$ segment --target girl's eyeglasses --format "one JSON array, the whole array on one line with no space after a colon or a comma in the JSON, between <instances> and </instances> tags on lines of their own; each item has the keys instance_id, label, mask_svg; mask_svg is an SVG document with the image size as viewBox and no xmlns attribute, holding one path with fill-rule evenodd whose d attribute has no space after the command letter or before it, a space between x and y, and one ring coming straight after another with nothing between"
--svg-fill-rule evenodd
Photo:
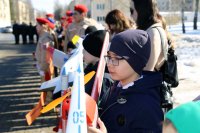
<instances>
[{"instance_id":1,"label":"girl's eyeglasses","mask_svg":"<svg viewBox=\"0 0 200 133\"><path fill-rule=\"evenodd\" d=\"M119 66L119 60L126 60L129 58L125 56L122 57L118 56L114 57L108 56L104 56L105 60L108 65L110 63L114 66Z\"/></svg>"}]
</instances>

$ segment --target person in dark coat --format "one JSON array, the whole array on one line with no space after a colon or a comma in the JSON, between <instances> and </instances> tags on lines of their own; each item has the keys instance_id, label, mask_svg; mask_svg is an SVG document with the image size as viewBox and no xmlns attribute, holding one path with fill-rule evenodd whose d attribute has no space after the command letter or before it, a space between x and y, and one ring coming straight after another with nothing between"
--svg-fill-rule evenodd
<instances>
[{"instance_id":1,"label":"person in dark coat","mask_svg":"<svg viewBox=\"0 0 200 133\"><path fill-rule=\"evenodd\" d=\"M27 44L27 40L28 30L28 25L27 24L23 22L21 25L21 32L22 36L23 44Z\"/></svg>"},{"instance_id":2,"label":"person in dark coat","mask_svg":"<svg viewBox=\"0 0 200 133\"><path fill-rule=\"evenodd\" d=\"M105 56L107 64L108 69L110 73L112 79L116 81L113 86L109 93L109 97L104 101L102 105L98 105L101 110L99 110L99 115L101 119L98 120L98 123L101 129L97 129L93 127L88 127L89 133L106 133L106 132L111 133L162 133L162 122L164 117L163 112L160 105L160 91L159 89L161 85L162 81L161 74L158 72L153 72L149 71L143 72L143 69L149 60L151 48L150 39L148 35L145 31L139 30L127 30L115 35L111 42L110 48L107 56Z\"/></svg>"},{"instance_id":3,"label":"person in dark coat","mask_svg":"<svg viewBox=\"0 0 200 133\"><path fill-rule=\"evenodd\" d=\"M29 24L28 33L29 39L29 43L32 44L34 43L34 28L32 24L32 23Z\"/></svg>"},{"instance_id":4,"label":"person in dark coat","mask_svg":"<svg viewBox=\"0 0 200 133\"><path fill-rule=\"evenodd\" d=\"M84 70L85 75L90 72L93 71L97 71L99 61L104 40L106 32L105 30L99 30L92 32L87 35L83 41L83 45L84 49L83 54L84 63L88 64ZM102 94L107 92L108 88L113 85L113 80L111 79L107 69L106 68L104 75L103 81L102 90L101 89ZM93 77L85 86L85 92L90 95L91 95L93 84L94 84L95 76L93 76Z\"/></svg>"},{"instance_id":5,"label":"person in dark coat","mask_svg":"<svg viewBox=\"0 0 200 133\"><path fill-rule=\"evenodd\" d=\"M62 40L63 36L62 34L63 30L63 26L62 28L61 24L60 24L56 26L56 32L58 43L58 49L61 51L63 51L62 43L63 39Z\"/></svg>"},{"instance_id":6,"label":"person in dark coat","mask_svg":"<svg viewBox=\"0 0 200 133\"><path fill-rule=\"evenodd\" d=\"M36 25L34 26L33 27L33 35L34 33L33 37L35 34L36 38L36 45L38 43L39 37L39 36L36 29Z\"/></svg>"},{"instance_id":7,"label":"person in dark coat","mask_svg":"<svg viewBox=\"0 0 200 133\"><path fill-rule=\"evenodd\" d=\"M13 27L13 33L15 37L15 44L19 44L19 39L20 31L20 27L18 23L14 22Z\"/></svg>"}]
</instances>

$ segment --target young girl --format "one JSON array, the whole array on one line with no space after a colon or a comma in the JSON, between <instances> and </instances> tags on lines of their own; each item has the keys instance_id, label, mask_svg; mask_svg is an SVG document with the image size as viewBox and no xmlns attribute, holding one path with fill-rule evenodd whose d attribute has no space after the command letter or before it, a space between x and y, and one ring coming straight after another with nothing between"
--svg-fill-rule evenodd
<instances>
[{"instance_id":1,"label":"young girl","mask_svg":"<svg viewBox=\"0 0 200 133\"><path fill-rule=\"evenodd\" d=\"M150 40L147 33L145 31L137 30L128 30L115 35L111 42L110 48L108 54L105 58L107 62L108 69L112 79L116 81L116 82L110 92L109 96L103 105L99 105L102 110L99 110L99 115L104 124L107 129L108 133L129 133L133 132L135 133L139 132L146 133L162 133L162 127L163 113L160 104L159 88L162 81L160 73L156 72L142 72L147 63L149 59L151 47L150 46ZM102 132L106 132L105 128L103 129L102 123L99 119L100 130L90 127L88 128L89 132L93 133Z\"/></svg>"},{"instance_id":2,"label":"young girl","mask_svg":"<svg viewBox=\"0 0 200 133\"><path fill-rule=\"evenodd\" d=\"M112 36L111 35L111 39L115 34L119 33L128 29L134 29L136 28L135 23L128 19L120 10L116 9L115 9L111 11L106 15L105 21Z\"/></svg>"},{"instance_id":3,"label":"young girl","mask_svg":"<svg viewBox=\"0 0 200 133\"><path fill-rule=\"evenodd\" d=\"M46 49L43 47L46 47L48 45L52 46L52 43L54 40L53 36L49 33L48 28L49 30L49 21L45 18L36 18L37 22L36 29L39 36L39 38L36 49L35 54L38 67L38 70L40 74L41 78L41 82L43 82L51 79L51 75L52 76L50 72L49 71L49 64L46 59Z\"/></svg>"}]
</instances>

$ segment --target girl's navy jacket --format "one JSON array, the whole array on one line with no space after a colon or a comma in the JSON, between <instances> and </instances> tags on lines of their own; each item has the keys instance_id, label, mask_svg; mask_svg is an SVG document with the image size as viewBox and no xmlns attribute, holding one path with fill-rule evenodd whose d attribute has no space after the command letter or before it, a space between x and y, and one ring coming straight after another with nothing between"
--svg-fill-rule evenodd
<instances>
[{"instance_id":1,"label":"girl's navy jacket","mask_svg":"<svg viewBox=\"0 0 200 133\"><path fill-rule=\"evenodd\" d=\"M162 122L164 117L163 112L161 108L160 101L160 87L162 83L162 75L158 72L143 72L143 77L133 83L135 84L126 89L122 89L121 87L117 87L117 83L111 88L109 92L109 96L102 101L99 107L99 114L107 129L108 133L162 133Z\"/></svg>"}]
</instances>

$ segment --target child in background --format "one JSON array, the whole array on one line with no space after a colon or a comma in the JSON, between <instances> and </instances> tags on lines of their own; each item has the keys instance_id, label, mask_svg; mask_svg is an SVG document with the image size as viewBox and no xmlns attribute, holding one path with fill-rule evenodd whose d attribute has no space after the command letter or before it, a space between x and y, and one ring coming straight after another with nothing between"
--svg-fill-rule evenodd
<instances>
[{"instance_id":1,"label":"child in background","mask_svg":"<svg viewBox=\"0 0 200 133\"><path fill-rule=\"evenodd\" d=\"M85 31L85 35L86 35L92 32L97 31L97 28L94 26L88 26Z\"/></svg>"},{"instance_id":2,"label":"child in background","mask_svg":"<svg viewBox=\"0 0 200 133\"><path fill-rule=\"evenodd\" d=\"M177 107L176 108L171 110L165 115L165 119L163 125L163 133L200 133L200 125L199 127L200 121L200 101L196 101L195 103L194 101L192 102L186 103Z\"/></svg>"},{"instance_id":3,"label":"child in background","mask_svg":"<svg viewBox=\"0 0 200 133\"><path fill-rule=\"evenodd\" d=\"M83 48L84 46L83 57L84 63L86 63L86 68L84 70L85 75L90 72L93 71L95 71L96 73L97 70L100 57L106 32L105 30L99 30L92 32L87 35L83 41ZM112 86L112 82L113 82L109 76L108 71L109 70L105 69L104 80L103 78L102 93L104 93L108 88L108 87ZM94 75L93 77L85 86L85 90L87 94L91 95L93 85L95 77Z\"/></svg>"},{"instance_id":4,"label":"child in background","mask_svg":"<svg viewBox=\"0 0 200 133\"><path fill-rule=\"evenodd\" d=\"M93 127L88 127L88 133L106 133L105 128L107 128L108 133L161 133L162 131L163 112L160 106L160 91L159 89L162 82L161 74L158 72L143 72L143 69L146 65L149 59L150 55L151 48L150 39L148 35L145 31L139 30L126 30L126 31L116 34L112 40L108 54L105 58L106 60L108 69L112 79L116 81L110 92L108 97L103 106L102 107L100 103L101 110L99 110L99 116L102 119L97 121L101 129L97 129ZM101 121L102 120L105 125L104 127Z\"/></svg>"},{"instance_id":5,"label":"child in background","mask_svg":"<svg viewBox=\"0 0 200 133\"><path fill-rule=\"evenodd\" d=\"M48 31L50 22L45 18L36 18L37 23L36 28L37 32L39 36L39 38L36 49L35 54L36 59L38 67L37 67L41 77L41 82L43 82L51 79L52 75L49 71L49 63L46 59L46 49L43 47L47 47L48 45L53 46L52 44L53 44L54 39L52 35L52 34L48 33L50 32Z\"/></svg>"},{"instance_id":6,"label":"child in background","mask_svg":"<svg viewBox=\"0 0 200 133\"><path fill-rule=\"evenodd\" d=\"M74 42L70 41L68 43L67 52L65 53L70 54L71 54L71 51L77 47L72 43Z\"/></svg>"},{"instance_id":7,"label":"child in background","mask_svg":"<svg viewBox=\"0 0 200 133\"><path fill-rule=\"evenodd\" d=\"M111 37L111 38L116 34L124 31L128 29L136 29L135 23L133 22L128 18L127 18L123 12L117 9L113 9L115 10L111 10L106 16L105 21L112 36Z\"/></svg>"}]
</instances>

